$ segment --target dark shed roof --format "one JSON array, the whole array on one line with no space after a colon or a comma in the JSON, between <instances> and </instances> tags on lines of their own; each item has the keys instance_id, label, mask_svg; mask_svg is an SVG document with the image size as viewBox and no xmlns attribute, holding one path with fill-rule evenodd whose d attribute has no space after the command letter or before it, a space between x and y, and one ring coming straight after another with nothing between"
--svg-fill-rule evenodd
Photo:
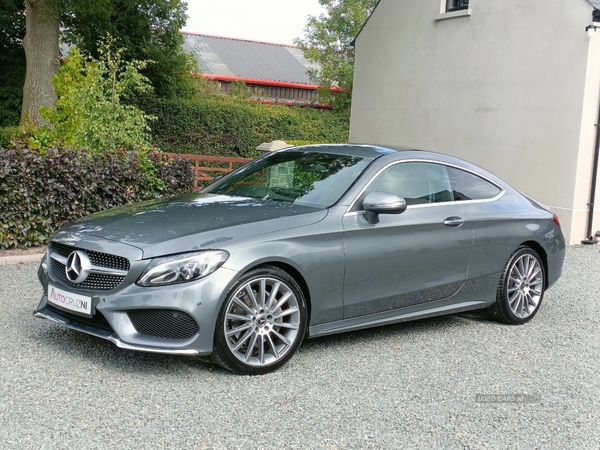
<instances>
[{"instance_id":1,"label":"dark shed roof","mask_svg":"<svg viewBox=\"0 0 600 450\"><path fill-rule=\"evenodd\" d=\"M191 33L184 33L184 50L195 55L198 61L199 71L204 74L222 75L302 84L312 84L307 73L308 68L316 66L306 61L301 50L295 46L269 43Z\"/></svg>"},{"instance_id":2,"label":"dark shed roof","mask_svg":"<svg viewBox=\"0 0 600 450\"><path fill-rule=\"evenodd\" d=\"M595 8L600 10L600 0L588 0L591 5Z\"/></svg>"}]
</instances>

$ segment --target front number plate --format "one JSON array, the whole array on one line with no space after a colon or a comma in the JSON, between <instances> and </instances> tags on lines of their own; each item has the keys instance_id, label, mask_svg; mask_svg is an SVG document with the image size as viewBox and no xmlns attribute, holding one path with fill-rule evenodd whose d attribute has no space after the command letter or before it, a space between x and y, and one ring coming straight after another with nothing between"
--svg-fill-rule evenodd
<instances>
[{"instance_id":1,"label":"front number plate","mask_svg":"<svg viewBox=\"0 0 600 450\"><path fill-rule=\"evenodd\" d=\"M88 316L92 316L92 298L69 292L50 285L48 287L48 302L61 308Z\"/></svg>"}]
</instances>

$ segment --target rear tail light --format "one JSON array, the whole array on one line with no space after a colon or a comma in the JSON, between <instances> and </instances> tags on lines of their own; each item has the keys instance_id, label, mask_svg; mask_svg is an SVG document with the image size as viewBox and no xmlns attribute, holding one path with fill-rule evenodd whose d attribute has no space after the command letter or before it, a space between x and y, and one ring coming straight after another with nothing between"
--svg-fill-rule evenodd
<instances>
[{"instance_id":1,"label":"rear tail light","mask_svg":"<svg viewBox=\"0 0 600 450\"><path fill-rule=\"evenodd\" d=\"M561 225L560 221L557 215L555 214L553 214L553 220L556 225L557 225L560 229Z\"/></svg>"}]
</instances>

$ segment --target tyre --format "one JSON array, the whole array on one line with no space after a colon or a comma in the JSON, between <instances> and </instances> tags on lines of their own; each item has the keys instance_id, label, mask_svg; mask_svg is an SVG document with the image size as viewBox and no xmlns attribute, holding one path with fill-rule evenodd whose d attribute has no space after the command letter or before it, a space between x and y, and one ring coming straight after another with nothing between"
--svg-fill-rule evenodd
<instances>
[{"instance_id":1,"label":"tyre","mask_svg":"<svg viewBox=\"0 0 600 450\"><path fill-rule=\"evenodd\" d=\"M531 320L540 308L546 287L546 276L544 266L540 257L533 249L521 245L510 257L505 267L498 286L496 303L490 307L488 311L493 318L509 324L522 324Z\"/></svg>"},{"instance_id":2,"label":"tyre","mask_svg":"<svg viewBox=\"0 0 600 450\"><path fill-rule=\"evenodd\" d=\"M281 269L271 266L265 266L253 270L244 275L229 292L218 316L215 332L213 359L224 368L240 374L264 374L279 368L293 356L302 342L305 333L307 321L306 305L303 293L292 277Z\"/></svg>"}]
</instances>

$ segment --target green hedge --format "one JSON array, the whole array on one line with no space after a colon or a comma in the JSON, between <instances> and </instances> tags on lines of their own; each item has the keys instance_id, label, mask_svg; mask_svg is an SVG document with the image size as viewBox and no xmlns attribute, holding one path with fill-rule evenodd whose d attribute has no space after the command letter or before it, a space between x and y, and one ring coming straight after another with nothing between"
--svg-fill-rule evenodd
<instances>
[{"instance_id":1,"label":"green hedge","mask_svg":"<svg viewBox=\"0 0 600 450\"><path fill-rule=\"evenodd\" d=\"M151 124L154 142L162 151L183 154L194 154L248 157L256 156L255 148L263 142L269 142L277 139L326 143L347 142L349 131L349 114L306 107L302 108L258 103L243 99L221 95L204 94L190 99L170 99L146 98L139 106L147 113L158 117Z\"/></svg>"},{"instance_id":2,"label":"green hedge","mask_svg":"<svg viewBox=\"0 0 600 450\"><path fill-rule=\"evenodd\" d=\"M158 152L150 153L147 160L141 164L137 152L125 152L92 156L84 151L62 150L51 150L45 157L32 150L12 150L0 149L0 248L29 247L47 243L53 232L62 225L91 213L129 203L191 191L194 181L193 174L188 161L179 158L174 160Z\"/></svg>"}]
</instances>

